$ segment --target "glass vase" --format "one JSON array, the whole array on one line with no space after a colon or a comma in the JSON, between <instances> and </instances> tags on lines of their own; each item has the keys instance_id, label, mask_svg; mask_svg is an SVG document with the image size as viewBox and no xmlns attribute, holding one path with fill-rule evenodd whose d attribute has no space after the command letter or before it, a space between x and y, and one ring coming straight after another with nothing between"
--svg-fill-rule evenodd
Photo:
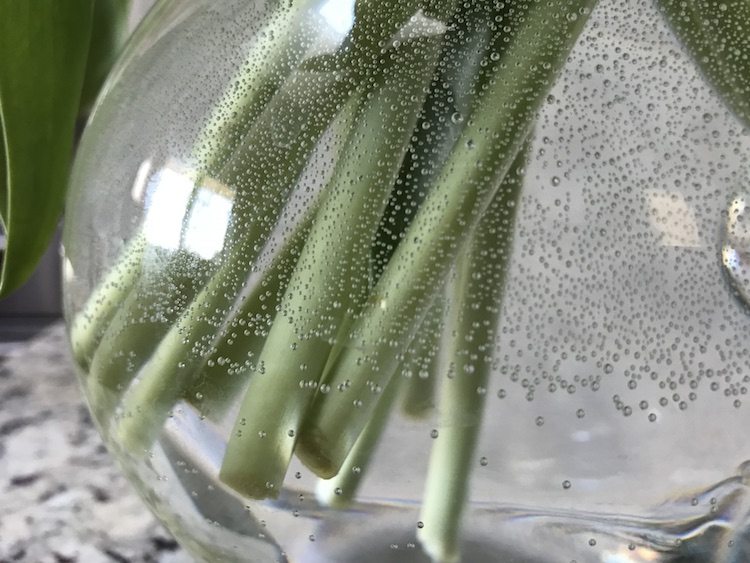
<instances>
[{"instance_id":1,"label":"glass vase","mask_svg":"<svg viewBox=\"0 0 750 563\"><path fill-rule=\"evenodd\" d=\"M663 562L748 561L749 400L748 225L750 138L747 123L742 3L696 2L693 12L674 1L299 0L161 0L136 31L98 100L78 150L67 207L64 238L65 306L71 344L91 412L112 453L148 505L196 559L208 561Z\"/></svg>"}]
</instances>

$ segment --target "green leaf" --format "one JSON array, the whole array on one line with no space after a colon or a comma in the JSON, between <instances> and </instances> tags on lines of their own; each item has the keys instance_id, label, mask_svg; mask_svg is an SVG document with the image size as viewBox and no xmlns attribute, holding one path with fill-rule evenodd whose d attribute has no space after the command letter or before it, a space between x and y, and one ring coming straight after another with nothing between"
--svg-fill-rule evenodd
<instances>
[{"instance_id":1,"label":"green leaf","mask_svg":"<svg viewBox=\"0 0 750 563\"><path fill-rule=\"evenodd\" d=\"M80 103L81 111L87 114L95 101L101 87L109 72L127 37L127 19L132 0L95 0L89 52Z\"/></svg>"},{"instance_id":2,"label":"green leaf","mask_svg":"<svg viewBox=\"0 0 750 563\"><path fill-rule=\"evenodd\" d=\"M0 279L0 297L5 296L24 282L30 275L47 246L56 226L67 183L75 125L90 42L94 0L0 0L0 122L4 146L0 192L0 211L7 238Z\"/></svg>"}]
</instances>

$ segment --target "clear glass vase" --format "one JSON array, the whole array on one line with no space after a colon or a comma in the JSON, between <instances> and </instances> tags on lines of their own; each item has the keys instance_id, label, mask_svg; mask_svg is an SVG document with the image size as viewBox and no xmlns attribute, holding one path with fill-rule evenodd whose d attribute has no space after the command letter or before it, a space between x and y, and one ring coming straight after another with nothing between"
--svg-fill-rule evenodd
<instances>
[{"instance_id":1,"label":"clear glass vase","mask_svg":"<svg viewBox=\"0 0 750 563\"><path fill-rule=\"evenodd\" d=\"M89 406L106 442L150 508L196 558L208 561L269 561L738 562L750 560L748 520L750 352L748 347L750 148L742 67L742 3L696 2L692 21L678 2L413 0L165 0L156 5L133 37L97 103L78 150L65 219L65 300L70 339Z\"/></svg>"}]
</instances>

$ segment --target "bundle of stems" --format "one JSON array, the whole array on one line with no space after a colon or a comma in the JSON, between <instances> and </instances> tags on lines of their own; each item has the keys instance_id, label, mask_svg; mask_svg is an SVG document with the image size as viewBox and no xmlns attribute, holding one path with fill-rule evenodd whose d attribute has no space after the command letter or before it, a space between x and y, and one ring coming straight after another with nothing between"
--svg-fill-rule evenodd
<instances>
[{"instance_id":1,"label":"bundle of stems","mask_svg":"<svg viewBox=\"0 0 750 563\"><path fill-rule=\"evenodd\" d=\"M171 252L151 245L145 225L134 237L72 322L71 338L76 359L87 372L90 405L112 442L136 456L150 451L174 405L185 400L209 418L234 420L219 477L240 495L259 499L277 496L293 454L325 481L318 495L332 506L351 502L399 395L408 414L421 417L437 405L445 429L435 444L427 482L420 539L434 560L455 560L460 516L465 503L502 296L503 280L526 157L526 141L538 111L586 21L596 0L471 0L357 0L353 27L335 52L311 54L301 27L309 24L312 1L276 7L260 40L218 101L187 159L196 199L201 188L232 192L232 216L224 250L216 259L197 258L186 248ZM302 185L314 170L315 189Z\"/></svg>"},{"instance_id":2,"label":"bundle of stems","mask_svg":"<svg viewBox=\"0 0 750 563\"><path fill-rule=\"evenodd\" d=\"M259 499L277 496L293 454L321 478L318 499L335 508L351 504L399 397L405 414L421 418L437 410L440 422L426 481L418 538L433 561L457 560L461 517L467 498L502 303L502 294L532 123L595 4L595 0L356 0L354 24L337 49L321 54L313 47L315 0L270 6L265 28L210 113L180 173L194 184L192 207L205 189L232 194L232 215L222 254L200 259L187 248L171 251L152 244L145 221L72 321L70 333L75 359L88 374L87 391L92 410L113 444L138 457L150 451L174 405L186 401L208 418L232 424L219 476L226 486L247 497ZM658 0L662 12L716 91L746 124L750 100L748 72L747 0L685 2ZM143 25L143 35L179 6L175 0L163 0ZM137 56L133 42L115 72L120 76Z\"/></svg>"}]
</instances>

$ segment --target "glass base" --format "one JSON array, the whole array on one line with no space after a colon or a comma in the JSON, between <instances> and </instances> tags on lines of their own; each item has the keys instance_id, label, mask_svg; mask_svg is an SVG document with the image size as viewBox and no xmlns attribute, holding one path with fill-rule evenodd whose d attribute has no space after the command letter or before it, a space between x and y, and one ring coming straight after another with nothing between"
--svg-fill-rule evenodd
<instances>
[{"instance_id":1,"label":"glass base","mask_svg":"<svg viewBox=\"0 0 750 563\"><path fill-rule=\"evenodd\" d=\"M418 538L420 504L417 492L415 499L363 497L345 510L328 508L317 501L309 483L302 479L297 486L287 486L276 500L248 501L223 485L217 477L223 442L218 436L209 441L205 435L208 426L192 416L175 416L168 424L147 465L129 463L127 457L119 455L126 470L139 473L132 481L143 484L139 493L195 557L212 562L224 561L327 563L414 563L431 562ZM680 494L638 514L626 508L603 505L590 510L563 506L535 506L473 502L465 509L460 550L462 562L546 563L746 563L750 558L750 478L748 464L743 464L735 475L703 489ZM203 448L194 447L193 439L201 441ZM205 446L208 442L216 447L213 453Z\"/></svg>"}]
</instances>

